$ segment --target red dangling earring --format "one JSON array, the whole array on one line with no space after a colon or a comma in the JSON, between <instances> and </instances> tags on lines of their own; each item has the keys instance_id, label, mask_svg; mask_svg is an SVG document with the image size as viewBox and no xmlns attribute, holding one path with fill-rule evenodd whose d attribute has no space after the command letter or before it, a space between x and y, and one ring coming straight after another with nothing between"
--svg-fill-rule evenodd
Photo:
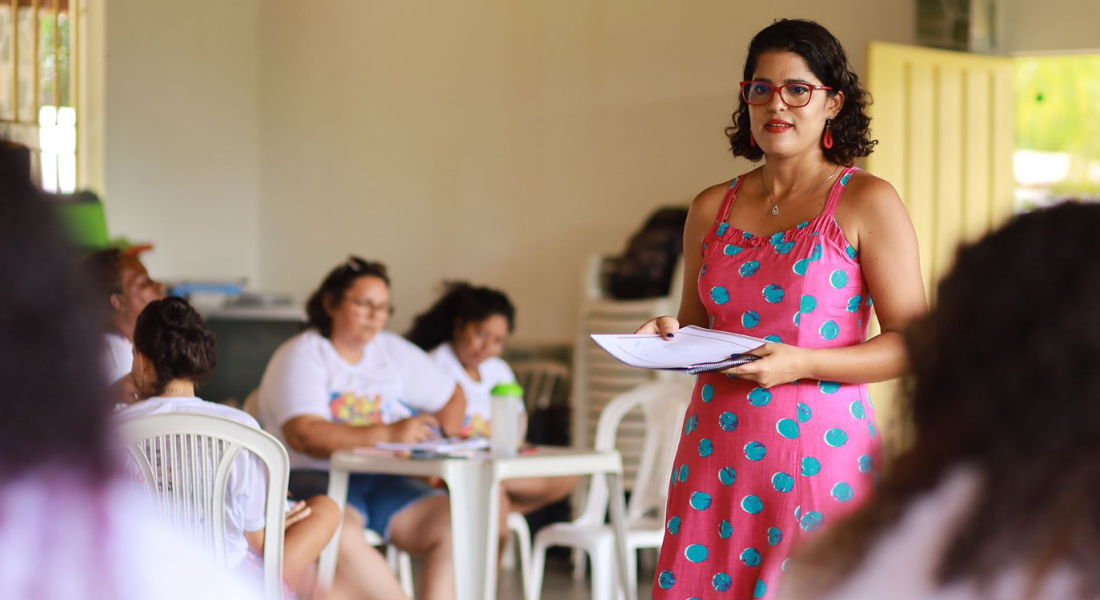
<instances>
[{"instance_id":1,"label":"red dangling earring","mask_svg":"<svg viewBox=\"0 0 1100 600\"><path fill-rule=\"evenodd\" d=\"M757 146L756 141L751 131L750 132L750 145L751 147L755 147Z\"/></svg>"},{"instance_id":2,"label":"red dangling earring","mask_svg":"<svg viewBox=\"0 0 1100 600\"><path fill-rule=\"evenodd\" d=\"M831 149L833 146L833 136L831 130L831 123L833 119L831 117L826 120L824 136L823 137L823 145L825 149Z\"/></svg>"}]
</instances>

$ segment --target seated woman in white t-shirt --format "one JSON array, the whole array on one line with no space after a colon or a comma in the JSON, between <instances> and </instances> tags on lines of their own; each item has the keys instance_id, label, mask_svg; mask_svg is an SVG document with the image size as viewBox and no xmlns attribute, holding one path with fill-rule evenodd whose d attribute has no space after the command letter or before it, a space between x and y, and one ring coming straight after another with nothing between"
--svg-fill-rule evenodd
<instances>
[{"instance_id":1,"label":"seated woman in white t-shirt","mask_svg":"<svg viewBox=\"0 0 1100 600\"><path fill-rule=\"evenodd\" d=\"M329 457L333 451L390 442L421 442L441 434L458 435L465 412L465 396L451 375L442 370L426 353L399 336L384 330L392 311L388 273L383 265L352 257L329 273L307 303L309 329L285 342L269 361L259 388L260 422L287 446L291 462L291 491L300 497L327 491ZM443 490L435 489L419 479L379 474L353 474L349 481L348 505L362 513L369 527L402 550L424 557L418 596L432 600L452 598L455 594L449 504Z\"/></svg>"},{"instance_id":2,"label":"seated woman in white t-shirt","mask_svg":"<svg viewBox=\"0 0 1100 600\"><path fill-rule=\"evenodd\" d=\"M433 359L460 383L466 395L467 408L462 431L463 436L490 436L492 405L490 391L499 383L515 383L515 376L508 364L500 358L505 343L514 328L515 310L509 298L502 292L484 287L475 287L462 281L446 284L445 294L428 310L417 317L406 338L429 352ZM565 498L576 484L578 477L512 479L504 481L501 508L502 520L511 512L529 513ZM507 532L507 527L502 527L501 532Z\"/></svg>"},{"instance_id":3,"label":"seated woman in white t-shirt","mask_svg":"<svg viewBox=\"0 0 1100 600\"><path fill-rule=\"evenodd\" d=\"M109 315L109 323L106 328L104 367L116 401L131 402L137 397L130 376L132 368L133 334L138 316L149 302L165 297L164 285L150 277L146 269L134 253L115 249L107 249L92 253L83 260L80 267L81 272L94 286L102 304L99 308Z\"/></svg>"},{"instance_id":4,"label":"seated woman in white t-shirt","mask_svg":"<svg viewBox=\"0 0 1100 600\"><path fill-rule=\"evenodd\" d=\"M871 501L794 557L778 591L777 600L1067 600L1100 598L1100 380L1095 373L1100 356L1100 204L1066 203L1016 216L1006 226L958 252L952 272L940 281L933 311L907 331L908 354L916 384L904 413L912 418L913 444L886 469ZM860 459L860 468L873 469L869 456ZM833 493L838 502L848 497Z\"/></svg>"},{"instance_id":5,"label":"seated woman in white t-shirt","mask_svg":"<svg viewBox=\"0 0 1100 600\"><path fill-rule=\"evenodd\" d=\"M156 414L179 413L204 414L230 419L258 429L259 425L250 415L231 407L202 400L195 395L195 384L209 377L216 365L216 341L199 314L183 299L176 296L150 302L137 318L134 331L133 376L143 399L120 409L116 414L120 422ZM265 528L266 472L263 462L245 450L232 465L227 485L226 518L227 562L230 566L248 569L262 569L262 554ZM325 496L316 496L296 505L287 516L282 577L294 591L303 592L308 583L304 578L341 521L336 503Z\"/></svg>"}]
</instances>

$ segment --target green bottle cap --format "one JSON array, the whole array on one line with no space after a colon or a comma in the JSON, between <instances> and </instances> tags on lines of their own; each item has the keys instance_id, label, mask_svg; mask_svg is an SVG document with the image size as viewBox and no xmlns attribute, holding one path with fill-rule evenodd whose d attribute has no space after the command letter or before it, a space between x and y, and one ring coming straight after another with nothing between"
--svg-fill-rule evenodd
<instances>
[{"instance_id":1,"label":"green bottle cap","mask_svg":"<svg viewBox=\"0 0 1100 600\"><path fill-rule=\"evenodd\" d=\"M518 383L502 383L494 386L491 391L491 396L499 396L521 398L523 397L523 389Z\"/></svg>"}]
</instances>

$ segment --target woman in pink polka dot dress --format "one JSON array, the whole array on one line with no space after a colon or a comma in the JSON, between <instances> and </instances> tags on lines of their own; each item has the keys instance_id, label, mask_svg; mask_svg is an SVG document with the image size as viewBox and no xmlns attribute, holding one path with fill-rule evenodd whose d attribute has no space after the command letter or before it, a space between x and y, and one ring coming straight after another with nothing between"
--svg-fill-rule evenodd
<instances>
[{"instance_id":1,"label":"woman in pink polka dot dress","mask_svg":"<svg viewBox=\"0 0 1100 600\"><path fill-rule=\"evenodd\" d=\"M693 324L760 337L770 342L753 352L762 358L751 364L699 377L687 413L670 483L666 530L652 598L773 598L786 559L800 539L829 525L867 499L882 461L879 438L865 383L900 376L907 367L900 332L908 321L926 310L914 230L900 199L890 184L850 166L854 158L871 153L866 99L838 41L816 22L783 20L759 32L750 45L740 105L728 130L734 154L754 160L767 157L766 165L705 191L694 200L685 233L685 286L678 318L658 317L638 330L672 337L681 325ZM873 295L883 333L867 341Z\"/></svg>"}]
</instances>

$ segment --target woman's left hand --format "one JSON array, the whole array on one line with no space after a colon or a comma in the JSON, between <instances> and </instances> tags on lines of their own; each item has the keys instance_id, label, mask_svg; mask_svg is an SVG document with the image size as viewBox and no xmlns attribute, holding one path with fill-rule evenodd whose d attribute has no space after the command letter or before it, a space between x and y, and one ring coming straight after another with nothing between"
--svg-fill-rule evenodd
<instances>
[{"instance_id":1,"label":"woman's left hand","mask_svg":"<svg viewBox=\"0 0 1100 600\"><path fill-rule=\"evenodd\" d=\"M778 385L795 381L805 376L806 349L780 343L768 343L747 353L759 356L758 360L722 371L728 375L733 375L739 378L758 383L763 388L769 388Z\"/></svg>"}]
</instances>

